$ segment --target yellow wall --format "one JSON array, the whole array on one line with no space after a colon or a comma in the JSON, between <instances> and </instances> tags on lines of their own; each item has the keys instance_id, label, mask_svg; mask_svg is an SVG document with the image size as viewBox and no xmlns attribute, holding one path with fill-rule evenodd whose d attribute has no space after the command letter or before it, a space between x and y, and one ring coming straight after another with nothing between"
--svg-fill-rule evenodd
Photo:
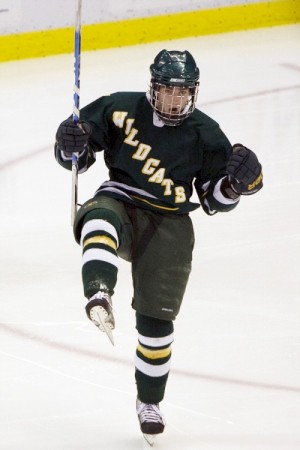
<instances>
[{"instance_id":1,"label":"yellow wall","mask_svg":"<svg viewBox=\"0 0 300 450\"><path fill-rule=\"evenodd\" d=\"M187 37L273 26L296 23L300 22L300 0L275 0L258 3L187 12L106 23L101 23L82 26L82 50L91 50L124 46ZM32 32L10 35L0 36L0 61L5 61L73 52L74 44L74 27Z\"/></svg>"}]
</instances>

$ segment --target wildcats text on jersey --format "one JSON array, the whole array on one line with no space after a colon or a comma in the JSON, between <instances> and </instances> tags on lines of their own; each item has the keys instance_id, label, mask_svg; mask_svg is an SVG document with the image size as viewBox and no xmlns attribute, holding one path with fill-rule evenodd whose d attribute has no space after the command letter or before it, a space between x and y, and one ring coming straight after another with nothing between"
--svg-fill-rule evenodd
<instances>
[{"instance_id":1,"label":"wildcats text on jersey","mask_svg":"<svg viewBox=\"0 0 300 450\"><path fill-rule=\"evenodd\" d=\"M159 184L164 187L164 196L169 196L173 195L173 189L175 194L175 203L184 203L186 200L186 194L183 186L176 186L174 189L174 182L169 178L165 178L166 169L163 167L159 167L161 163L159 159L148 157L152 149L150 145L141 142L136 138L139 131L133 127L135 119L127 118L129 112L123 111L114 111L112 117L113 122L118 128L123 129L126 136L124 140L124 143L137 149L132 155L132 159L143 162L141 169L142 174L148 177L148 182Z\"/></svg>"}]
</instances>

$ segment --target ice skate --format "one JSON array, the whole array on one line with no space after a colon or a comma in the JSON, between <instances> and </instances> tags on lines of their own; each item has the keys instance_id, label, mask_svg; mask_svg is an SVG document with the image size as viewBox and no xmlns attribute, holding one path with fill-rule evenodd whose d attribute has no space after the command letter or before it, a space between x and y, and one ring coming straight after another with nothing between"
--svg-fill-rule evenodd
<instances>
[{"instance_id":1,"label":"ice skate","mask_svg":"<svg viewBox=\"0 0 300 450\"><path fill-rule=\"evenodd\" d=\"M105 332L113 345L114 345L114 341L112 331L115 327L115 322L113 314L111 297L108 293L103 291L99 291L89 299L85 309L88 317L101 331Z\"/></svg>"},{"instance_id":2,"label":"ice skate","mask_svg":"<svg viewBox=\"0 0 300 450\"><path fill-rule=\"evenodd\" d=\"M141 430L146 440L150 446L153 446L156 436L164 431L165 421L161 412L159 408L159 404L148 404L144 403L137 399L136 405L136 409L140 425Z\"/></svg>"}]
</instances>

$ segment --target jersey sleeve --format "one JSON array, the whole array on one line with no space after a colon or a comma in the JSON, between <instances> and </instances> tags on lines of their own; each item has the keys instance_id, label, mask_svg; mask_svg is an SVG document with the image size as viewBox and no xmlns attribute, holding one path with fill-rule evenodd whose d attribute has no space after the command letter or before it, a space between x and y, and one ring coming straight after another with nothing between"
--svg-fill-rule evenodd
<instances>
[{"instance_id":1,"label":"jersey sleeve","mask_svg":"<svg viewBox=\"0 0 300 450\"><path fill-rule=\"evenodd\" d=\"M204 149L203 156L202 167L195 180L195 188L199 197L200 202L203 209L208 215L213 215L219 212L226 212L235 208L239 202L240 196L237 195L236 198L230 198L226 192L228 184L228 179L226 169L228 160L232 151L232 147L229 141L216 122L212 122L210 126L201 131L201 137Z\"/></svg>"}]
</instances>

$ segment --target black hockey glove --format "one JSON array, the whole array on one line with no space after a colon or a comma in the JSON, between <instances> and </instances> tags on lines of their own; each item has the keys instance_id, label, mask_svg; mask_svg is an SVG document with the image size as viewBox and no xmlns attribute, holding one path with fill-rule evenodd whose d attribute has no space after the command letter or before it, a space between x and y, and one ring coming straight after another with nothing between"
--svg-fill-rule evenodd
<instances>
[{"instance_id":1,"label":"black hockey glove","mask_svg":"<svg viewBox=\"0 0 300 450\"><path fill-rule=\"evenodd\" d=\"M92 130L90 124L84 121L80 121L76 125L70 117L59 125L56 135L56 140L59 150L64 151L66 155L72 155L72 153L78 153L82 152L88 143L89 138Z\"/></svg>"},{"instance_id":2,"label":"black hockey glove","mask_svg":"<svg viewBox=\"0 0 300 450\"><path fill-rule=\"evenodd\" d=\"M254 152L240 144L235 144L233 147L233 151L227 165L227 169L229 184L234 192L239 195L250 195L255 193L263 187L263 182L262 167L257 158Z\"/></svg>"}]
</instances>

